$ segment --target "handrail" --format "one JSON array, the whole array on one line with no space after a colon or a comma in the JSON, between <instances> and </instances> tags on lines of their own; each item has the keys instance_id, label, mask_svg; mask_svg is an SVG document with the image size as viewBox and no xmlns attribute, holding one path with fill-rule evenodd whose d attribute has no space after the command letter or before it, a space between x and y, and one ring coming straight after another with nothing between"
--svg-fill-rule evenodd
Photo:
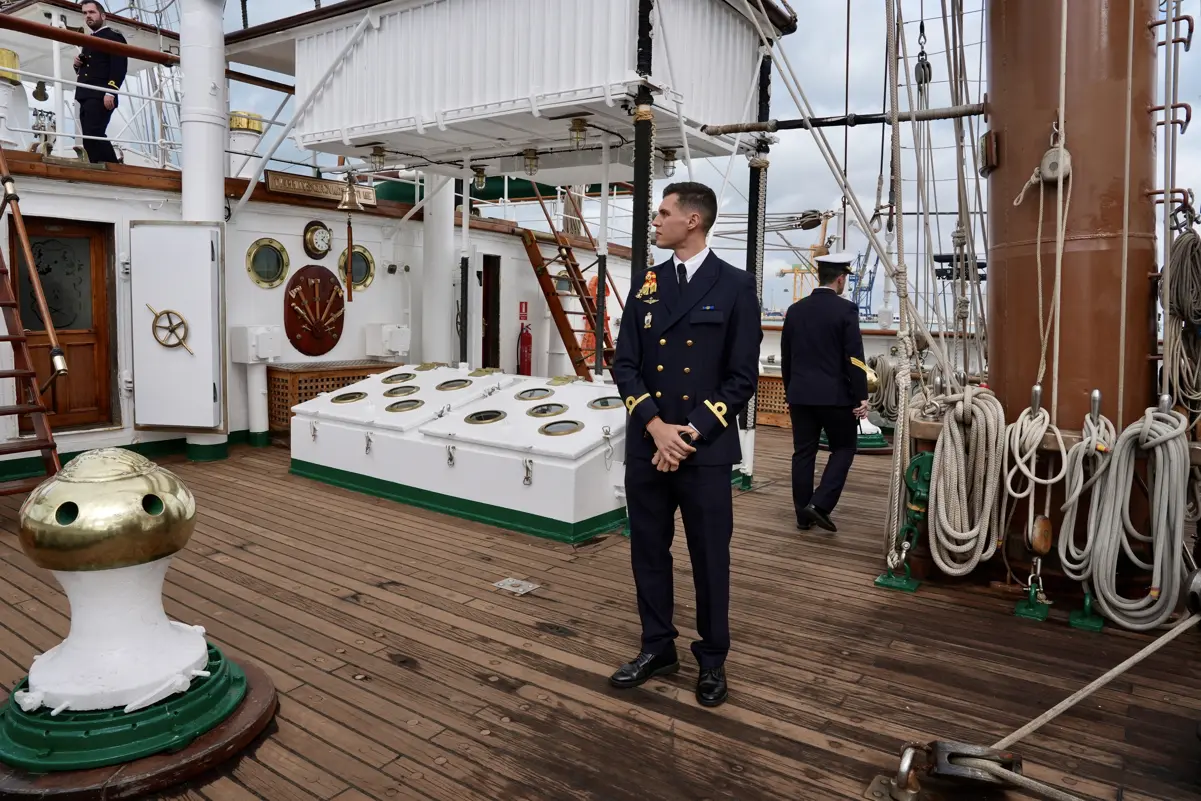
<instances>
[{"instance_id":1,"label":"handrail","mask_svg":"<svg viewBox=\"0 0 1201 801\"><path fill-rule=\"evenodd\" d=\"M19 198L15 190L15 183L9 171L6 156L0 147L0 182L3 186L4 195L0 205L0 213L5 207L10 211L16 234L33 290L35 303L49 340L52 374L39 391L39 397L61 376L68 374L68 368L65 355L59 343L38 274L27 231L19 205ZM19 305L14 310L14 316L19 319ZM32 398L30 402L37 403L39 398ZM10 336L22 333L9 331ZM14 296L20 297L14 291Z\"/></svg>"},{"instance_id":2,"label":"handrail","mask_svg":"<svg viewBox=\"0 0 1201 801\"><path fill-rule=\"evenodd\" d=\"M28 34L33 36L80 47L86 47L103 52L167 66L179 65L180 59L178 55L113 41L63 28L59 28L6 14L0 14L0 28ZM225 69L226 76L241 82L288 93L294 93L294 87L232 70Z\"/></svg>"}]
</instances>

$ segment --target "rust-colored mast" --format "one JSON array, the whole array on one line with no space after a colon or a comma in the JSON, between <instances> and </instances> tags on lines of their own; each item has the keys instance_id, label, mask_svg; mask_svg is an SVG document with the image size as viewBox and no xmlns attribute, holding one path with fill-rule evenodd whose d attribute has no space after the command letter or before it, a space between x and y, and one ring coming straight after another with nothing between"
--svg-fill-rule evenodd
<instances>
[{"instance_id":1,"label":"rust-colored mast","mask_svg":"<svg viewBox=\"0 0 1201 801\"><path fill-rule=\"evenodd\" d=\"M1151 193L1155 188L1155 119L1147 110L1155 104L1156 37L1147 25L1155 20L1156 0L1072 0L1068 3L1065 126L1065 148L1070 153L1072 196L1066 219L1061 282L1057 425L1078 431L1089 411L1092 389L1102 391L1102 412L1121 429L1153 405L1151 354L1155 352L1152 285L1148 276L1156 267L1155 213ZM1013 203L1048 150L1058 112L1060 64L1061 3L1048 0L992 0L988 4L988 124L997 137L997 165L988 178L989 240L988 273L988 380L1005 408L1007 422L1012 423L1030 403L1031 389L1038 375L1040 348L1036 253L1039 201L1037 185L1029 187L1020 206ZM1134 19L1127 289L1122 299L1123 215L1129 4L1134 3ZM1044 320L1052 313L1055 272L1057 188L1054 182L1045 183L1042 242ZM1123 414L1118 420L1120 321L1126 316ZM1054 332L1049 339L1042 405L1051 410Z\"/></svg>"}]
</instances>

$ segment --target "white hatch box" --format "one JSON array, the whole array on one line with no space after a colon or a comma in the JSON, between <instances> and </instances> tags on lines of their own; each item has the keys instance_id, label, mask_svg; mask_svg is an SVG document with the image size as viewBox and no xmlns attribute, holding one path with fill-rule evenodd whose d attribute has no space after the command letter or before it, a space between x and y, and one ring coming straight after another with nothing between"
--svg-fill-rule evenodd
<instances>
[{"instance_id":1,"label":"white hatch box","mask_svg":"<svg viewBox=\"0 0 1201 801\"><path fill-rule=\"evenodd\" d=\"M758 89L761 38L740 0L658 0L649 6L634 0L361 0L337 5L230 34L226 40L227 60L296 76L296 98L314 98L293 133L300 147L339 155L365 157L378 147L395 159L426 170L468 159L486 175L537 173L539 182L560 185L601 180L600 131L632 136L634 97L644 80L653 90L659 168L668 149L682 149L686 137L693 159L730 154L736 138L702 134L703 124L745 120L748 100ZM766 0L767 20L755 11L756 23L771 38L795 30L795 17L774 0ZM639 71L640 11L651 8L650 71L644 78ZM614 152L610 180L633 180L632 147ZM749 153L753 138L743 136L739 149ZM527 164L525 150L536 150L536 165Z\"/></svg>"},{"instance_id":2,"label":"white hatch box","mask_svg":"<svg viewBox=\"0 0 1201 801\"><path fill-rule=\"evenodd\" d=\"M527 378L500 373L424 365L401 367L295 406L291 426L293 473L404 502L560 541L580 542L624 526L626 509L616 490L623 482L626 411L614 388L574 379Z\"/></svg>"},{"instance_id":3,"label":"white hatch box","mask_svg":"<svg viewBox=\"0 0 1201 801\"><path fill-rule=\"evenodd\" d=\"M222 302L222 269L223 249L220 224L170 221L131 221L130 226L130 271L132 310L134 391L134 422L137 427L219 431L225 428L225 363Z\"/></svg>"}]
</instances>

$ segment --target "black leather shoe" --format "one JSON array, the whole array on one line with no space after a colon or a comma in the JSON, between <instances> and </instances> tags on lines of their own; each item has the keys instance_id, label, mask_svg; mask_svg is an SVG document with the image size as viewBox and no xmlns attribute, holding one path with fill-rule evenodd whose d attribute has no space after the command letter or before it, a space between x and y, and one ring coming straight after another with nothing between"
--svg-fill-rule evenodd
<instances>
[{"instance_id":1,"label":"black leather shoe","mask_svg":"<svg viewBox=\"0 0 1201 801\"><path fill-rule=\"evenodd\" d=\"M634 660L621 666L610 678L611 685L615 687L625 689L639 686L653 677L677 672L679 668L678 658L674 647L658 655L645 652L640 653Z\"/></svg>"},{"instance_id":2,"label":"black leather shoe","mask_svg":"<svg viewBox=\"0 0 1201 801\"><path fill-rule=\"evenodd\" d=\"M697 702L706 707L717 707L726 701L728 696L727 684L723 667L714 669L702 669L699 674L696 691Z\"/></svg>"},{"instance_id":3,"label":"black leather shoe","mask_svg":"<svg viewBox=\"0 0 1201 801\"><path fill-rule=\"evenodd\" d=\"M801 531L807 531L811 530L813 526L813 522L807 521L799 521L797 524L797 529Z\"/></svg>"},{"instance_id":4,"label":"black leather shoe","mask_svg":"<svg viewBox=\"0 0 1201 801\"><path fill-rule=\"evenodd\" d=\"M806 517L811 523L827 531L833 532L837 532L837 528L826 513L818 509L811 504L803 510L802 515Z\"/></svg>"}]
</instances>

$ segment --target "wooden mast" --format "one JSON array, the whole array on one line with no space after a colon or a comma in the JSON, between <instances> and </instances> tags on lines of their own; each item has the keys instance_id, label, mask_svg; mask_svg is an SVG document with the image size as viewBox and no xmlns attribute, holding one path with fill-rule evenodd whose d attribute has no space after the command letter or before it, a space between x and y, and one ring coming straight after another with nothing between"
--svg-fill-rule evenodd
<instances>
[{"instance_id":1,"label":"wooden mast","mask_svg":"<svg viewBox=\"0 0 1201 801\"><path fill-rule=\"evenodd\" d=\"M1061 286L1057 425L1078 431L1088 413L1092 389L1102 391L1102 411L1120 430L1153 406L1154 296L1149 275L1156 270L1155 207L1155 116L1147 112L1155 103L1156 35L1147 25L1155 20L1156 0L1072 0L1068 3L1065 147L1070 154L1072 195L1065 223ZM994 0L988 4L988 124L996 139L997 165L988 178L989 237L988 346L990 384L1005 407L1007 423L1012 423L1029 404L1038 372L1040 348L1036 250L1040 187L1029 186L1020 205L1013 203L1052 144L1053 127L1058 115L1061 6L1046 0ZM1127 294L1121 298L1128 16L1133 1L1135 20L1133 60ZM1053 181L1043 186L1042 254L1044 321L1052 313L1055 278L1057 188ZM1126 316L1123 418L1118 420L1120 322ZM1043 384L1043 406L1050 410L1055 352L1052 332Z\"/></svg>"}]
</instances>

